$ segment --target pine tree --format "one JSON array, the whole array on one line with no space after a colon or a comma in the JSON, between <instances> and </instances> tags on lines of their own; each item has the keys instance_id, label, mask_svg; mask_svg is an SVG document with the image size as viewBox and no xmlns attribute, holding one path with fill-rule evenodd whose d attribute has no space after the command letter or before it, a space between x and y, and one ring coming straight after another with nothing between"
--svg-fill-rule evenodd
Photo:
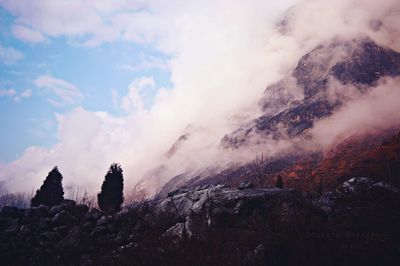
<instances>
[{"instance_id":1,"label":"pine tree","mask_svg":"<svg viewBox=\"0 0 400 266\"><path fill-rule=\"evenodd\" d=\"M103 212L111 214L120 211L124 199L123 194L123 173L122 175L123 170L119 164L113 163L110 167L105 177L105 179L101 187L101 191L98 195L98 206Z\"/></svg>"},{"instance_id":2,"label":"pine tree","mask_svg":"<svg viewBox=\"0 0 400 266\"><path fill-rule=\"evenodd\" d=\"M279 175L276 180L275 187L282 188L284 187L283 181L281 176Z\"/></svg>"},{"instance_id":3,"label":"pine tree","mask_svg":"<svg viewBox=\"0 0 400 266\"><path fill-rule=\"evenodd\" d=\"M31 200L31 206L37 206L43 204L48 206L52 206L60 204L64 198L64 193L62 185L62 180L63 178L56 165L49 173L39 190L37 190L35 196Z\"/></svg>"}]
</instances>

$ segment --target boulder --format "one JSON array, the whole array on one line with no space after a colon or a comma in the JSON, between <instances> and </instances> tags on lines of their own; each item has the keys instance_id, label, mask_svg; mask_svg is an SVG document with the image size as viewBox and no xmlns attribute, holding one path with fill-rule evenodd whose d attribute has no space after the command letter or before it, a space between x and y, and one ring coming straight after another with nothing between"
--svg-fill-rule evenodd
<instances>
[{"instance_id":1,"label":"boulder","mask_svg":"<svg viewBox=\"0 0 400 266\"><path fill-rule=\"evenodd\" d=\"M247 189L255 187L254 186L254 184L252 182L246 181L241 183L240 184L238 187L239 190Z\"/></svg>"},{"instance_id":2,"label":"boulder","mask_svg":"<svg viewBox=\"0 0 400 266\"><path fill-rule=\"evenodd\" d=\"M52 216L53 216L65 209L63 205L56 205L52 207L51 208L49 211L49 215Z\"/></svg>"},{"instance_id":3,"label":"boulder","mask_svg":"<svg viewBox=\"0 0 400 266\"><path fill-rule=\"evenodd\" d=\"M58 232L48 231L45 232L41 234L42 239L46 240L47 241L51 241L58 240L61 236Z\"/></svg>"},{"instance_id":4,"label":"boulder","mask_svg":"<svg viewBox=\"0 0 400 266\"><path fill-rule=\"evenodd\" d=\"M23 216L23 212L17 208L15 207L8 206L4 206L2 209L1 213L3 217L17 218L21 218Z\"/></svg>"},{"instance_id":5,"label":"boulder","mask_svg":"<svg viewBox=\"0 0 400 266\"><path fill-rule=\"evenodd\" d=\"M164 238L171 239L174 241L178 240L179 241L184 240L186 236L185 224L183 223L178 223L173 226L169 228L163 233L162 237Z\"/></svg>"},{"instance_id":6,"label":"boulder","mask_svg":"<svg viewBox=\"0 0 400 266\"><path fill-rule=\"evenodd\" d=\"M70 210L71 209L76 205L76 202L73 200L68 199L64 199L61 203L60 205Z\"/></svg>"},{"instance_id":7,"label":"boulder","mask_svg":"<svg viewBox=\"0 0 400 266\"><path fill-rule=\"evenodd\" d=\"M80 216L85 214L89 211L89 207L87 205L83 204L77 204L74 209L73 211L76 215Z\"/></svg>"},{"instance_id":8,"label":"boulder","mask_svg":"<svg viewBox=\"0 0 400 266\"><path fill-rule=\"evenodd\" d=\"M64 225L60 225L62 226L55 227L53 230L61 234L62 235L66 234L68 231L68 226Z\"/></svg>"},{"instance_id":9,"label":"boulder","mask_svg":"<svg viewBox=\"0 0 400 266\"><path fill-rule=\"evenodd\" d=\"M40 217L38 221L38 222L37 226L42 230L49 228L50 225L52 221L50 218L46 217Z\"/></svg>"},{"instance_id":10,"label":"boulder","mask_svg":"<svg viewBox=\"0 0 400 266\"><path fill-rule=\"evenodd\" d=\"M75 226L71 229L70 233L65 236L57 245L57 249L61 250L62 251L68 250L76 252L80 252L84 251L87 248L89 241L88 235L82 231L79 227L80 226Z\"/></svg>"},{"instance_id":11,"label":"boulder","mask_svg":"<svg viewBox=\"0 0 400 266\"><path fill-rule=\"evenodd\" d=\"M33 207L30 209L32 210L34 215L40 217L47 216L49 209L49 207L45 205L41 204L39 206Z\"/></svg>"},{"instance_id":12,"label":"boulder","mask_svg":"<svg viewBox=\"0 0 400 266\"><path fill-rule=\"evenodd\" d=\"M194 239L199 241L204 240L207 238L207 227L208 227L207 223L207 219L204 213L199 214L191 213L191 214L187 216L185 220L185 224L186 234L188 239Z\"/></svg>"},{"instance_id":13,"label":"boulder","mask_svg":"<svg viewBox=\"0 0 400 266\"><path fill-rule=\"evenodd\" d=\"M18 239L21 240L27 239L27 238L31 236L33 232L32 231L32 226L30 225L22 225L20 228L18 235Z\"/></svg>"},{"instance_id":14,"label":"boulder","mask_svg":"<svg viewBox=\"0 0 400 266\"><path fill-rule=\"evenodd\" d=\"M92 231L90 234L92 237L97 237L105 235L107 232L107 228L104 226L96 226Z\"/></svg>"},{"instance_id":15,"label":"boulder","mask_svg":"<svg viewBox=\"0 0 400 266\"><path fill-rule=\"evenodd\" d=\"M92 209L86 213L85 217L87 221L93 222L97 223L97 222L103 215L101 211L97 209Z\"/></svg>"},{"instance_id":16,"label":"boulder","mask_svg":"<svg viewBox=\"0 0 400 266\"><path fill-rule=\"evenodd\" d=\"M87 232L90 232L92 229L93 231L93 229L95 225L92 223L88 221L84 223L83 223L81 227L81 229Z\"/></svg>"},{"instance_id":17,"label":"boulder","mask_svg":"<svg viewBox=\"0 0 400 266\"><path fill-rule=\"evenodd\" d=\"M19 225L17 220L13 220L9 225L3 232L3 235L7 237L13 236L17 234L18 233L20 229L20 225Z\"/></svg>"},{"instance_id":18,"label":"boulder","mask_svg":"<svg viewBox=\"0 0 400 266\"><path fill-rule=\"evenodd\" d=\"M77 222L76 218L69 214L67 211L64 210L56 214L52 220L52 222L54 226L65 225L72 225L72 224Z\"/></svg>"}]
</instances>

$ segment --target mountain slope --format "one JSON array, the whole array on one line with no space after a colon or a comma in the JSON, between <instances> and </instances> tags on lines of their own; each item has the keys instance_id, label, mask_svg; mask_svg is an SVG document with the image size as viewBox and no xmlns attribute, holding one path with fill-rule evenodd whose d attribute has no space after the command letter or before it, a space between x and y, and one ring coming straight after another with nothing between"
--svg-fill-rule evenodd
<instances>
[{"instance_id":1,"label":"mountain slope","mask_svg":"<svg viewBox=\"0 0 400 266\"><path fill-rule=\"evenodd\" d=\"M259 103L260 107L264 114L227 135L221 140L221 148L235 150L251 145L263 143L264 138L294 140L306 140L311 137L308 133L317 121L328 117L338 110L352 98L375 89L379 78L400 76L400 53L380 46L368 38L360 40L354 40L346 42L335 40L326 45L321 45L302 57L290 76L268 87ZM222 183L234 187L245 181L252 182L259 186L273 186L276 179L279 175L283 178L286 186L308 191L319 191L333 188L351 175L360 175L383 179L387 177L386 171L377 175L382 169L382 162L369 158L368 154L379 148L381 143L397 132L395 128L385 133L379 133L372 136L362 134L350 141L344 141L338 146L337 151L334 155L323 152L307 152L300 148L288 154L284 154L269 158L265 165L260 166L262 174L261 178L257 176L260 169L256 169L253 162L240 166L231 166L224 170L199 176L179 175L179 183L175 177L169 181L161 191L159 195L164 196L173 190L182 187L193 188L197 186ZM301 89L303 96L290 92L291 85ZM388 150L380 149L381 156L387 156ZM399 147L394 144L392 153L399 152ZM366 168L362 166L368 162L372 160ZM354 88L358 95L349 89ZM392 164L400 163L395 160Z\"/></svg>"}]
</instances>

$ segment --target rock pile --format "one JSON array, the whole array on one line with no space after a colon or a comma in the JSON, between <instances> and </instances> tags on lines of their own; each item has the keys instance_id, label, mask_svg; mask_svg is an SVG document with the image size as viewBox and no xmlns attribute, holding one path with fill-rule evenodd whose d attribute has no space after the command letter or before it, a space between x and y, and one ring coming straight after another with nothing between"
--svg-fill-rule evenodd
<instances>
[{"instance_id":1,"label":"rock pile","mask_svg":"<svg viewBox=\"0 0 400 266\"><path fill-rule=\"evenodd\" d=\"M364 178L355 178L346 182L335 191L327 193L318 198L312 198L298 191L281 189L254 189L250 184L236 189L227 188L221 185L200 187L193 190L176 191L165 198L137 203L112 216L105 215L95 208L91 210L85 205L76 204L71 200L64 200L61 204L50 208L43 205L29 209L18 209L5 206L0 215L0 258L3 265L209 265L348 265L361 262L365 265L396 265L400 260L399 250L400 238L400 194L396 188Z\"/></svg>"}]
</instances>

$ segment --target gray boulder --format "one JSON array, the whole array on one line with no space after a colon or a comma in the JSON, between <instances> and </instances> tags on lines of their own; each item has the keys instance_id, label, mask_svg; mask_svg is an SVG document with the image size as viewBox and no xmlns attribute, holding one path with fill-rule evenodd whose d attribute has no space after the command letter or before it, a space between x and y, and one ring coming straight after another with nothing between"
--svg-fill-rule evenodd
<instances>
[{"instance_id":1,"label":"gray boulder","mask_svg":"<svg viewBox=\"0 0 400 266\"><path fill-rule=\"evenodd\" d=\"M77 219L68 213L68 212L64 210L56 214L52 220L53 225L57 226L60 225L72 225L72 224L77 222Z\"/></svg>"}]
</instances>

